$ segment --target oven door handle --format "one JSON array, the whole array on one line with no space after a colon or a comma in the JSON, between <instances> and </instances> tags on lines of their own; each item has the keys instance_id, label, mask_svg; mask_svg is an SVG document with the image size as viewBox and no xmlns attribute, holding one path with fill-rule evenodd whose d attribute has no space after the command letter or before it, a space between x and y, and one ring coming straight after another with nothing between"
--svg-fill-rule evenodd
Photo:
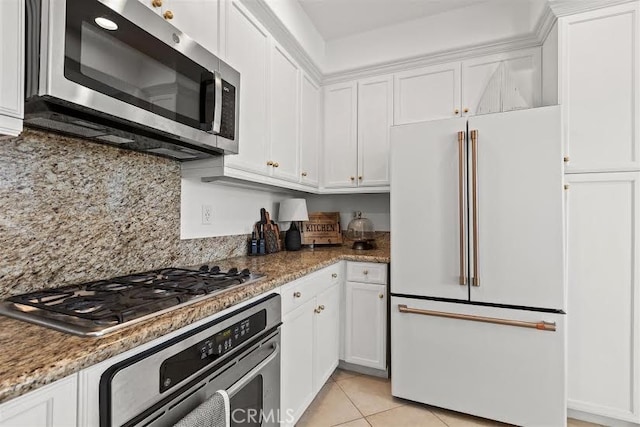
<instances>
[{"instance_id":1,"label":"oven door handle","mask_svg":"<svg viewBox=\"0 0 640 427\"><path fill-rule=\"evenodd\" d=\"M273 345L274 351L258 365L250 371L243 377L227 389L227 393L229 397L233 396L241 389L245 386L261 371L277 357L280 351L279 343L274 343Z\"/></svg>"}]
</instances>

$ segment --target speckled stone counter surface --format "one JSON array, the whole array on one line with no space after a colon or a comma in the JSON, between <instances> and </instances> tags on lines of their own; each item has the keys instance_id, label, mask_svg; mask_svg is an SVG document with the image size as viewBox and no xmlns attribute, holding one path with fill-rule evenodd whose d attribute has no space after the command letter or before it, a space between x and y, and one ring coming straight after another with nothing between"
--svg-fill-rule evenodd
<instances>
[{"instance_id":1,"label":"speckled stone counter surface","mask_svg":"<svg viewBox=\"0 0 640 427\"><path fill-rule=\"evenodd\" d=\"M116 355L198 321L250 298L264 293L341 260L388 263L390 259L388 234L386 238L378 239L378 249L367 251L354 251L348 246L307 249L297 252L285 252L259 257L238 257L214 262L222 268L236 267L248 268L255 272L266 274L266 278L258 282L231 290L210 299L170 312L103 338L83 338L0 316L0 403L21 395Z\"/></svg>"}]
</instances>

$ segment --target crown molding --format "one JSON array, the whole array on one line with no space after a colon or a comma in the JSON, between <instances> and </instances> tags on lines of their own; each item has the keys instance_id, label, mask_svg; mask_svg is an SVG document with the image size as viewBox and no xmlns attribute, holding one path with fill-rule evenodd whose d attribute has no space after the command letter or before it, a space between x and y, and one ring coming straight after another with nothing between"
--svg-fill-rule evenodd
<instances>
[{"instance_id":1,"label":"crown molding","mask_svg":"<svg viewBox=\"0 0 640 427\"><path fill-rule=\"evenodd\" d=\"M266 28L269 32L287 51L315 82L321 83L323 79L322 72L316 62L310 56L296 38L282 22L279 18L268 5L266 0L255 0L249 1L241 0L242 5L246 7Z\"/></svg>"},{"instance_id":2,"label":"crown molding","mask_svg":"<svg viewBox=\"0 0 640 427\"><path fill-rule=\"evenodd\" d=\"M548 36L555 23L557 22L557 17L550 6L549 2L546 2L544 10L537 22L533 33L537 38L540 45L542 45Z\"/></svg>"},{"instance_id":3,"label":"crown molding","mask_svg":"<svg viewBox=\"0 0 640 427\"><path fill-rule=\"evenodd\" d=\"M412 57L380 63L370 66L360 67L335 73L325 74L322 82L323 86L372 76L386 74L443 63L457 61L474 57L482 56L535 47L539 47L541 43L538 39L537 35L528 35L530 36L506 38L492 43L487 43L470 45L460 48L440 51Z\"/></svg>"},{"instance_id":4,"label":"crown molding","mask_svg":"<svg viewBox=\"0 0 640 427\"><path fill-rule=\"evenodd\" d=\"M589 11L606 7L614 6L627 3L637 2L639 0L582 0L578 1L574 0L549 0L549 5L556 17L560 17Z\"/></svg>"}]
</instances>

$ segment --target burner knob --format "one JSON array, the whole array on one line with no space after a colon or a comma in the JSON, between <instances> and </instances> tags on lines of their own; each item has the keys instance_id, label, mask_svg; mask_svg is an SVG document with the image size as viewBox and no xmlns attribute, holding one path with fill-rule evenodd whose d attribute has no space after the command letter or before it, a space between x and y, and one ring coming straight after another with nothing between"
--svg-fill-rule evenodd
<instances>
[{"instance_id":1,"label":"burner knob","mask_svg":"<svg viewBox=\"0 0 640 427\"><path fill-rule=\"evenodd\" d=\"M245 268L245 269L242 270L241 275L245 277L249 277L251 273L250 274L250 270Z\"/></svg>"},{"instance_id":2,"label":"burner knob","mask_svg":"<svg viewBox=\"0 0 640 427\"><path fill-rule=\"evenodd\" d=\"M238 269L236 268L232 268L228 270L227 275L237 275L238 273Z\"/></svg>"},{"instance_id":3,"label":"burner knob","mask_svg":"<svg viewBox=\"0 0 640 427\"><path fill-rule=\"evenodd\" d=\"M202 265L199 269L199 271L203 272L207 272L209 269L208 265Z\"/></svg>"},{"instance_id":4,"label":"burner knob","mask_svg":"<svg viewBox=\"0 0 640 427\"><path fill-rule=\"evenodd\" d=\"M218 266L213 266L209 271L210 273L215 274L219 273L220 271L220 267Z\"/></svg>"}]
</instances>

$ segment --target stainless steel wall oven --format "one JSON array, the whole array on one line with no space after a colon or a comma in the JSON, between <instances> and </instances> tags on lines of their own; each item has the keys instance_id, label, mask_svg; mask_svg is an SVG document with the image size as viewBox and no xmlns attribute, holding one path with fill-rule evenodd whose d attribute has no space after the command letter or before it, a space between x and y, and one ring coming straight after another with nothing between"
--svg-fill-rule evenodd
<instances>
[{"instance_id":1,"label":"stainless steel wall oven","mask_svg":"<svg viewBox=\"0 0 640 427\"><path fill-rule=\"evenodd\" d=\"M240 77L239 73L156 14L138 0L27 0L25 124L55 130L92 139L96 141L183 160L189 160L238 151L238 124Z\"/></svg>"},{"instance_id":2,"label":"stainless steel wall oven","mask_svg":"<svg viewBox=\"0 0 640 427\"><path fill-rule=\"evenodd\" d=\"M253 426L276 426L280 424L280 336L281 312L280 295L273 294L256 302L116 364L102 374L99 393L100 405L100 426L172 426L199 405L219 390L225 390L230 397L232 425Z\"/></svg>"}]
</instances>

